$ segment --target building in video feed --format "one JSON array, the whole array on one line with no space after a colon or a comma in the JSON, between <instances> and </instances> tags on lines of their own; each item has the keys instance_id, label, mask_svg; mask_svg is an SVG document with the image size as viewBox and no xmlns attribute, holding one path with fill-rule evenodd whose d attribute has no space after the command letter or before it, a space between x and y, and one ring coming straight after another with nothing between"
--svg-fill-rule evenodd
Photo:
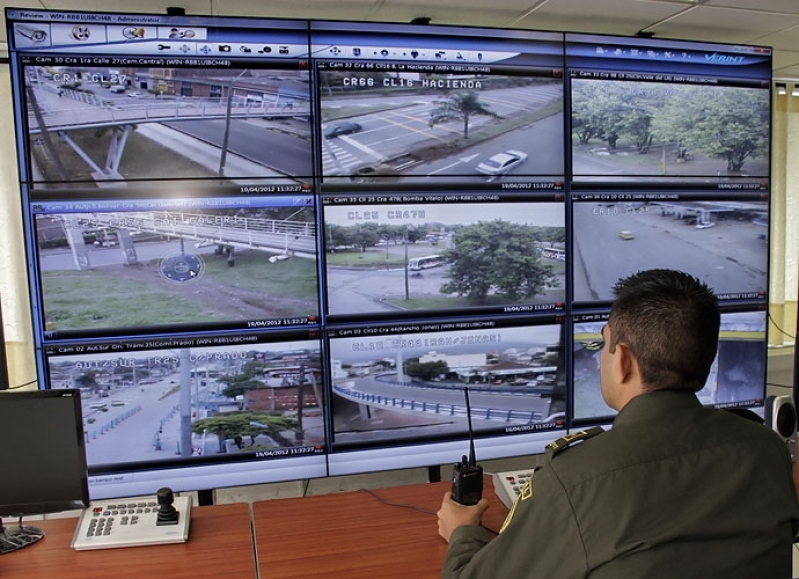
<instances>
[{"instance_id":1,"label":"building in video feed","mask_svg":"<svg viewBox=\"0 0 799 579\"><path fill-rule=\"evenodd\" d=\"M408 33L407 28L385 25L311 22L311 39L316 78L319 92L321 164L324 178L369 180L375 174L409 182L424 177L482 181L523 176L562 175L564 171L563 128L564 93L562 36L551 33L427 27Z\"/></svg>"},{"instance_id":2,"label":"building in video feed","mask_svg":"<svg viewBox=\"0 0 799 579\"><path fill-rule=\"evenodd\" d=\"M411 440L437 440L463 436L468 430L464 391L468 386L473 428L478 435L558 429L564 426L565 394L564 353L562 339L562 322L550 316L536 319L427 323L377 327L371 326L329 330L329 343L333 448L343 449L362 446L377 446Z\"/></svg>"},{"instance_id":3,"label":"building in video feed","mask_svg":"<svg viewBox=\"0 0 799 579\"><path fill-rule=\"evenodd\" d=\"M572 200L574 302L577 306L612 300L612 287L621 278L645 269L664 268L686 271L708 284L722 301L763 300L768 289L768 238L769 206L767 193L762 191L728 193L719 191L656 193L594 193L574 192Z\"/></svg>"},{"instance_id":4,"label":"building in video feed","mask_svg":"<svg viewBox=\"0 0 799 579\"><path fill-rule=\"evenodd\" d=\"M79 388L81 392L88 464L92 475L117 468L151 467L153 462L177 464L189 461L212 463L241 460L263 460L325 453L323 374L319 339L310 339L308 330L262 335L246 334L165 339L156 341L85 343L46 349L48 383L54 388Z\"/></svg>"},{"instance_id":5,"label":"building in video feed","mask_svg":"<svg viewBox=\"0 0 799 579\"><path fill-rule=\"evenodd\" d=\"M697 393L699 400L705 405L722 408L763 406L766 388L766 332L767 312L763 309L752 311L739 311L722 309L718 353L704 388ZM577 314L574 321L573 384L571 423L576 425L594 422L610 422L616 412L607 406L602 398L599 367L600 353L604 345L601 329L607 322L607 313L601 314Z\"/></svg>"},{"instance_id":6,"label":"building in video feed","mask_svg":"<svg viewBox=\"0 0 799 579\"><path fill-rule=\"evenodd\" d=\"M91 199L33 202L31 208L35 232L36 279L41 293L40 325L46 340L86 337L141 335L193 330L263 328L316 323L319 314L316 223L314 197L299 191L295 194L175 198L167 196L137 197L124 200Z\"/></svg>"},{"instance_id":7,"label":"building in video feed","mask_svg":"<svg viewBox=\"0 0 799 579\"><path fill-rule=\"evenodd\" d=\"M537 194L452 192L323 195L324 263L328 318L332 321L388 319L438 314L465 315L478 313L509 314L563 310L566 293L566 262L565 206L562 191Z\"/></svg>"}]
</instances>

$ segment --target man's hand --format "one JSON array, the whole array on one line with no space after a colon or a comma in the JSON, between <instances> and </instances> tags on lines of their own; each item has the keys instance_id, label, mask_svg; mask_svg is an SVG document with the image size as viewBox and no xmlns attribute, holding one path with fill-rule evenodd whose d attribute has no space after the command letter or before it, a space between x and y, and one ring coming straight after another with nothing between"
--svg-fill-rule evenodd
<instances>
[{"instance_id":1,"label":"man's hand","mask_svg":"<svg viewBox=\"0 0 799 579\"><path fill-rule=\"evenodd\" d=\"M467 506L459 504L452 499L451 492L447 491L444 495L441 506L437 513L438 519L438 534L448 542L453 531L458 527L466 525L480 525L483 514L488 507L488 502L484 497L475 505Z\"/></svg>"}]
</instances>

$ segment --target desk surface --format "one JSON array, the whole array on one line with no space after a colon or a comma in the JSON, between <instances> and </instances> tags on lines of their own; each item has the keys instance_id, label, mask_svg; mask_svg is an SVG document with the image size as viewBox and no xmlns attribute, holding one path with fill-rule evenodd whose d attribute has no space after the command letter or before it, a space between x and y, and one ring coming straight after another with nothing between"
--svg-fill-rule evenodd
<instances>
[{"instance_id":1,"label":"desk surface","mask_svg":"<svg viewBox=\"0 0 799 579\"><path fill-rule=\"evenodd\" d=\"M439 577L447 547L446 542L438 536L436 514L444 494L451 486L450 481L373 490L383 501L416 507L428 513L386 504L364 491L359 491L309 497L262 501L253 504L254 534L261 579L305 579L322 576L326 579L391 579L435 579ZM498 532L508 511L494 494L491 479L486 477L484 495L491 504L482 521L486 527Z\"/></svg>"},{"instance_id":2,"label":"desk surface","mask_svg":"<svg viewBox=\"0 0 799 579\"><path fill-rule=\"evenodd\" d=\"M45 537L38 542L14 552L0 556L0 577L18 579L84 579L98 577L124 579L256 579L256 573L251 534L249 504L232 504L192 508L189 542L182 544L75 552L70 546L78 522L77 518L55 519L28 522L46 531ZM16 520L5 519L4 524L9 527L16 525Z\"/></svg>"}]
</instances>

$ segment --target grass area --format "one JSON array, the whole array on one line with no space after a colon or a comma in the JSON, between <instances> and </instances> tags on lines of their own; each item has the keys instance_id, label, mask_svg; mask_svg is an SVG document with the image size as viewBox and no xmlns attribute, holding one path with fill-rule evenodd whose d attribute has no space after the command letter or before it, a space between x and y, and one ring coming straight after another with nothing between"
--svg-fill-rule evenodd
<instances>
[{"instance_id":1,"label":"grass area","mask_svg":"<svg viewBox=\"0 0 799 579\"><path fill-rule=\"evenodd\" d=\"M224 258L206 258L204 274L197 280L183 285L163 279L158 272L158 261L134 266L116 266L85 271L46 271L42 279L47 329L79 329L209 322L242 319L255 317L252 312L260 313L265 318L308 315L317 311L317 281L315 260L293 259L272 264L268 263L268 254L256 252L237 255L236 267L229 267Z\"/></svg>"},{"instance_id":2,"label":"grass area","mask_svg":"<svg viewBox=\"0 0 799 579\"><path fill-rule=\"evenodd\" d=\"M119 173L126 179L159 179L181 177L204 178L214 178L218 174L138 133L134 130L130 134L125 144L125 151L120 164ZM69 132L69 136L84 153L98 166L103 167L108 153L111 133L109 129L102 130L92 129L78 129ZM51 139L58 158L67 173L66 179L70 181L93 181L92 168L65 141L51 134ZM56 180L61 179L56 161L41 143L42 139L38 138L31 145L31 150L39 170L46 180Z\"/></svg>"}]
</instances>

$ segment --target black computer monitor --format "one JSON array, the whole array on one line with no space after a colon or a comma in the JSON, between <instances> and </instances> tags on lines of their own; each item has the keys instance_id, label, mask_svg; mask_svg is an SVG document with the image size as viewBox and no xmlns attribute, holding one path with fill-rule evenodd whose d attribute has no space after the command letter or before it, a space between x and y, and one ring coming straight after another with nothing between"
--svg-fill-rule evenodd
<instances>
[{"instance_id":1,"label":"black computer monitor","mask_svg":"<svg viewBox=\"0 0 799 579\"><path fill-rule=\"evenodd\" d=\"M38 528L22 524L22 517L88 507L89 500L80 391L76 389L43 390L3 393L0 398L0 439L4 440L0 448L0 464L4 465L4 475L0 477L0 516L19 516L19 525L7 528L0 522L0 554L10 552L35 542L44 535Z\"/></svg>"}]
</instances>

